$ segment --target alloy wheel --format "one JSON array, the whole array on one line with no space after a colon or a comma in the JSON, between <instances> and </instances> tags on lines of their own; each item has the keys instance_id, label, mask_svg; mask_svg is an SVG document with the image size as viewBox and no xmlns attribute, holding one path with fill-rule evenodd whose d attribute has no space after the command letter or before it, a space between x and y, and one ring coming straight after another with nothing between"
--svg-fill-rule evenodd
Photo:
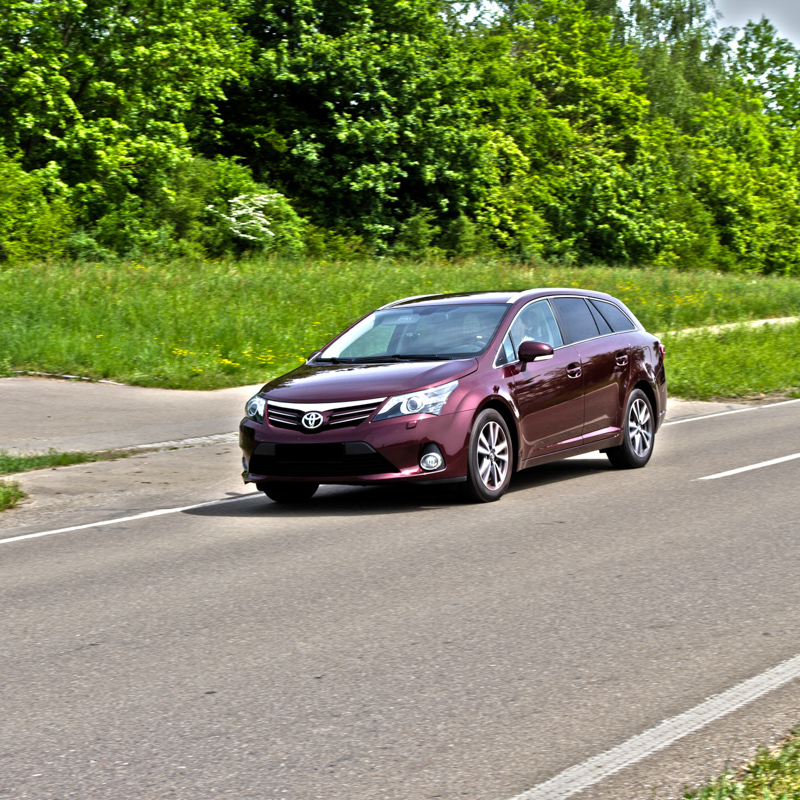
<instances>
[{"instance_id":1,"label":"alloy wheel","mask_svg":"<svg viewBox=\"0 0 800 800\"><path fill-rule=\"evenodd\" d=\"M483 484L489 489L494 491L500 488L504 482L509 469L509 444L505 431L497 422L490 420L482 428L478 438L477 449L478 473Z\"/></svg>"},{"instance_id":2,"label":"alloy wheel","mask_svg":"<svg viewBox=\"0 0 800 800\"><path fill-rule=\"evenodd\" d=\"M637 398L631 405L628 421L628 435L633 449L637 456L644 457L648 452L651 446L653 435L652 417L647 403L642 398Z\"/></svg>"}]
</instances>

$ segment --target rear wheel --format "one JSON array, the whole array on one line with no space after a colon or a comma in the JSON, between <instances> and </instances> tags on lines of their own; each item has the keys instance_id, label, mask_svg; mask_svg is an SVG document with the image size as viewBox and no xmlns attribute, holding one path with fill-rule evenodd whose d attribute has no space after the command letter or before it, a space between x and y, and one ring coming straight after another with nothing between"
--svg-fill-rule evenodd
<instances>
[{"instance_id":1,"label":"rear wheel","mask_svg":"<svg viewBox=\"0 0 800 800\"><path fill-rule=\"evenodd\" d=\"M315 493L319 487L319 483L296 483L286 482L270 481L268 482L261 482L256 484L257 489L263 492L272 500L277 503L294 504L303 502L309 500Z\"/></svg>"},{"instance_id":2,"label":"rear wheel","mask_svg":"<svg viewBox=\"0 0 800 800\"><path fill-rule=\"evenodd\" d=\"M629 396L626 408L623 426L623 442L620 446L606 450L606 454L613 467L627 469L644 467L652 456L655 431L653 410L650 401L645 393L639 389L634 389Z\"/></svg>"},{"instance_id":3,"label":"rear wheel","mask_svg":"<svg viewBox=\"0 0 800 800\"><path fill-rule=\"evenodd\" d=\"M490 502L500 499L507 489L510 482L513 462L512 453L512 440L506 422L498 412L492 409L487 409L479 414L474 424L469 445L467 482L459 485L462 496L470 502Z\"/></svg>"}]
</instances>

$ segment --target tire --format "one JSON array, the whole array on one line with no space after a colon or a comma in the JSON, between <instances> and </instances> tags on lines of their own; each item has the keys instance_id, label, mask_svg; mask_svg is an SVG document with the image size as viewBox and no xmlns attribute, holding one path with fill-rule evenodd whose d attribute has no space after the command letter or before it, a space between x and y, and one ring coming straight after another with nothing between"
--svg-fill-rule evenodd
<instances>
[{"instance_id":1,"label":"tire","mask_svg":"<svg viewBox=\"0 0 800 800\"><path fill-rule=\"evenodd\" d=\"M623 423L623 442L620 446L608 449L605 453L613 467L620 469L630 469L644 467L649 461L653 451L655 432L654 414L650 400L642 390L634 389L628 397Z\"/></svg>"},{"instance_id":2,"label":"tire","mask_svg":"<svg viewBox=\"0 0 800 800\"><path fill-rule=\"evenodd\" d=\"M288 504L297 504L309 500L316 492L319 487L319 483L284 482L270 481L257 484L257 489L263 492L272 500L277 503Z\"/></svg>"},{"instance_id":3,"label":"tire","mask_svg":"<svg viewBox=\"0 0 800 800\"><path fill-rule=\"evenodd\" d=\"M463 499L469 502L478 503L492 502L500 499L509 486L513 467L512 439L505 421L499 413L491 408L480 413L474 423L469 443L467 482L459 484L459 491Z\"/></svg>"}]
</instances>

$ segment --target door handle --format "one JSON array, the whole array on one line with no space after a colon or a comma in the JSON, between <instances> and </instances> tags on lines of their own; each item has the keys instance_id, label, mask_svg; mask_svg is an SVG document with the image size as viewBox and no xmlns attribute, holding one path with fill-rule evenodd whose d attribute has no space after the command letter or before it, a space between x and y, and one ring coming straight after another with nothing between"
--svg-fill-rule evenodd
<instances>
[{"instance_id":1,"label":"door handle","mask_svg":"<svg viewBox=\"0 0 800 800\"><path fill-rule=\"evenodd\" d=\"M621 352L616 354L615 359L618 366L622 367L628 365L628 356L625 352Z\"/></svg>"},{"instance_id":2,"label":"door handle","mask_svg":"<svg viewBox=\"0 0 800 800\"><path fill-rule=\"evenodd\" d=\"M572 363L567 366L566 370L568 377L573 378L578 378L581 376L582 372L580 364L576 363Z\"/></svg>"}]
</instances>

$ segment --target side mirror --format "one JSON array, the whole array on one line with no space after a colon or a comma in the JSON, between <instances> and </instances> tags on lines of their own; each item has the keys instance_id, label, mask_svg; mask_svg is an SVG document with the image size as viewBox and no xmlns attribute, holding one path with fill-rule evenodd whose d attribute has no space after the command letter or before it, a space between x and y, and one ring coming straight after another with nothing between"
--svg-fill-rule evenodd
<instances>
[{"instance_id":1,"label":"side mirror","mask_svg":"<svg viewBox=\"0 0 800 800\"><path fill-rule=\"evenodd\" d=\"M526 341L521 344L518 351L519 360L523 363L523 368L529 362L548 360L553 358L553 349L551 345L542 342Z\"/></svg>"},{"instance_id":2,"label":"side mirror","mask_svg":"<svg viewBox=\"0 0 800 800\"><path fill-rule=\"evenodd\" d=\"M311 361L315 356L319 354L320 350L316 350L309 355L306 360Z\"/></svg>"}]
</instances>

